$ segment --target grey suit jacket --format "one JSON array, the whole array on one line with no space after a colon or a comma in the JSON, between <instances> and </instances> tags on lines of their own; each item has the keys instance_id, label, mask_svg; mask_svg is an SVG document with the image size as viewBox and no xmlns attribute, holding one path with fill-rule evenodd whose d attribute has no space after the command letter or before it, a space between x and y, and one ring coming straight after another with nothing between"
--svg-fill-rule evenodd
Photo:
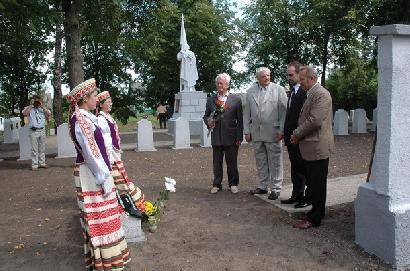
<instances>
[{"instance_id":1,"label":"grey suit jacket","mask_svg":"<svg viewBox=\"0 0 410 271\"><path fill-rule=\"evenodd\" d=\"M306 100L302 108L298 121L298 126L293 133L295 137L299 140L299 146L301 154L304 160L311 161L325 159L329 158L334 149L334 139L332 127L332 99L330 93L318 83L308 91Z\"/></svg>"},{"instance_id":2,"label":"grey suit jacket","mask_svg":"<svg viewBox=\"0 0 410 271\"><path fill-rule=\"evenodd\" d=\"M243 141L243 122L242 103L241 98L237 95L230 93L227 98L226 103L228 107L224 113L223 118L222 118L216 122L211 135L211 144L214 146L227 146L235 144L236 140ZM215 102L217 98L217 95L213 95L207 99L206 109L203 118L205 125L207 125L207 121L211 113L215 107Z\"/></svg>"},{"instance_id":3,"label":"grey suit jacket","mask_svg":"<svg viewBox=\"0 0 410 271\"><path fill-rule=\"evenodd\" d=\"M287 96L284 88L274 83L270 83L264 95L263 99L259 99L259 94L261 91L257 82L247 90L246 101L244 111L244 130L245 134L251 134L253 141L274 142L276 141L276 133L280 132L283 133L287 106Z\"/></svg>"}]
</instances>

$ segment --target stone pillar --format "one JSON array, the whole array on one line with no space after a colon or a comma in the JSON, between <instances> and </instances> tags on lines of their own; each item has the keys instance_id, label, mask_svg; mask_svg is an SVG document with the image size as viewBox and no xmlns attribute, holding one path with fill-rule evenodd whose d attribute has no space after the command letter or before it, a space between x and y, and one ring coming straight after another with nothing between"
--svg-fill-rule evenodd
<instances>
[{"instance_id":1,"label":"stone pillar","mask_svg":"<svg viewBox=\"0 0 410 271\"><path fill-rule=\"evenodd\" d=\"M57 127L57 149L58 149L57 153L58 153L56 158L63 158L76 157L76 150L73 142L70 136L68 127L68 123L64 123Z\"/></svg>"},{"instance_id":2,"label":"stone pillar","mask_svg":"<svg viewBox=\"0 0 410 271\"><path fill-rule=\"evenodd\" d=\"M138 122L137 143L137 151L156 151L155 146L154 148L153 134L153 130L152 123L146 119L143 119Z\"/></svg>"},{"instance_id":3,"label":"stone pillar","mask_svg":"<svg viewBox=\"0 0 410 271\"><path fill-rule=\"evenodd\" d=\"M338 109L335 113L334 118L334 122L333 127L334 135L348 135L348 121L349 117L348 112L342 109Z\"/></svg>"},{"instance_id":4,"label":"stone pillar","mask_svg":"<svg viewBox=\"0 0 410 271\"><path fill-rule=\"evenodd\" d=\"M203 147L211 147L211 133L209 133L209 131L204 122L203 125L200 138L200 146Z\"/></svg>"},{"instance_id":5,"label":"stone pillar","mask_svg":"<svg viewBox=\"0 0 410 271\"><path fill-rule=\"evenodd\" d=\"M174 144L173 149L187 149L191 148L190 143L190 128L188 120L182 117L180 117L175 120L175 127Z\"/></svg>"},{"instance_id":6,"label":"stone pillar","mask_svg":"<svg viewBox=\"0 0 410 271\"><path fill-rule=\"evenodd\" d=\"M354 109L352 128L352 133L367 133L367 124L366 111L363 109L356 109L355 111Z\"/></svg>"},{"instance_id":7,"label":"stone pillar","mask_svg":"<svg viewBox=\"0 0 410 271\"><path fill-rule=\"evenodd\" d=\"M378 37L378 118L377 141L370 182L360 185L355 203L355 242L368 252L377 256L401 269L410 267L410 207L410 171L408 165L410 165L410 146L409 142L410 128L410 108L405 101L409 98L410 80L410 74L408 70L410 63L410 25L389 25L372 27L370 33Z\"/></svg>"},{"instance_id":8,"label":"stone pillar","mask_svg":"<svg viewBox=\"0 0 410 271\"><path fill-rule=\"evenodd\" d=\"M19 142L19 134L18 132L20 128L21 127L20 122L21 121L19 117L12 117L14 118L6 119L4 122L4 144L8 144L17 143Z\"/></svg>"},{"instance_id":9,"label":"stone pillar","mask_svg":"<svg viewBox=\"0 0 410 271\"><path fill-rule=\"evenodd\" d=\"M24 127L20 128L18 132L19 134L19 150L20 156L18 160L18 161L29 160L31 159L31 142L30 133L31 131L27 124Z\"/></svg>"}]
</instances>

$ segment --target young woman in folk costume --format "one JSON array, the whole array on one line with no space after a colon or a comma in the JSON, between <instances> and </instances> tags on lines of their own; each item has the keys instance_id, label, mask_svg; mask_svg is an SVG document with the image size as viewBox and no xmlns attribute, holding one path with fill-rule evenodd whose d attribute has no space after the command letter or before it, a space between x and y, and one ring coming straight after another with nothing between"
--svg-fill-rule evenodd
<instances>
[{"instance_id":1,"label":"young woman in folk costume","mask_svg":"<svg viewBox=\"0 0 410 271\"><path fill-rule=\"evenodd\" d=\"M141 189L134 185L132 181L129 178L121 159L120 138L117 123L110 114L112 107L112 100L108 91L103 91L97 95L99 102L97 108L98 123L102 130L105 144L108 151L109 158L111 163L112 171L111 173L114 179L114 182L127 212L130 212L130 208L135 208L141 212L145 210L144 203L144 195L141 190ZM129 206L130 203L133 206Z\"/></svg>"},{"instance_id":2,"label":"young woman in folk costume","mask_svg":"<svg viewBox=\"0 0 410 271\"><path fill-rule=\"evenodd\" d=\"M110 174L111 168L102 133L96 116L88 111L96 109L97 99L97 89L94 79L89 79L74 88L67 97L71 104L69 115L69 131L77 151L76 165L74 171L74 176L77 192L77 199L80 210L80 217L85 243L84 247L86 266L86 270L90 271L99 270L109 271L114 270L123 270L124 266L130 261L130 253L126 243L120 217L122 210L118 202L112 175Z\"/></svg>"}]
</instances>

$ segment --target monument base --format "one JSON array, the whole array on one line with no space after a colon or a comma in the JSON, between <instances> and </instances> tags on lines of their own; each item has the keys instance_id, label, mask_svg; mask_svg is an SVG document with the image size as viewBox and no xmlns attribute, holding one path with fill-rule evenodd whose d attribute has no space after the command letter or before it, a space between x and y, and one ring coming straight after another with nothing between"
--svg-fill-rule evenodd
<instances>
[{"instance_id":1,"label":"monument base","mask_svg":"<svg viewBox=\"0 0 410 271\"><path fill-rule=\"evenodd\" d=\"M392 205L389 197L377 193L372 182L360 185L355 203L355 242L367 252L376 255L388 263L393 265L400 269L406 268L410 267L410 255L407 249L410 245L410 204L404 204L397 206Z\"/></svg>"},{"instance_id":2,"label":"monument base","mask_svg":"<svg viewBox=\"0 0 410 271\"><path fill-rule=\"evenodd\" d=\"M195 135L197 136L201 134L202 125L203 121L201 118L196 118L198 119L193 119L189 120L189 122L190 136ZM175 122L176 118L173 118L168 120L167 125L168 129L168 133L172 135L175 135Z\"/></svg>"},{"instance_id":3,"label":"monument base","mask_svg":"<svg viewBox=\"0 0 410 271\"><path fill-rule=\"evenodd\" d=\"M170 134L174 135L174 125L173 121L179 117L183 117L189 121L190 131L190 135L200 135L202 127L202 124L200 123L205 112L205 108L207 99L207 94L203 92L199 91L188 91L186 92L180 92L176 94L175 93L174 113L172 117L168 122L168 130Z\"/></svg>"}]
</instances>

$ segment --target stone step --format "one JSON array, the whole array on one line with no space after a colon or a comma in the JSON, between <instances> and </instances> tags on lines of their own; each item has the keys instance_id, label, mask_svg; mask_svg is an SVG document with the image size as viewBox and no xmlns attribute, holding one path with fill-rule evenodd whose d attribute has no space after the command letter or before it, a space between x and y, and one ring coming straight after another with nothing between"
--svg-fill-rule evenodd
<instances>
[{"instance_id":1,"label":"stone step","mask_svg":"<svg viewBox=\"0 0 410 271\"><path fill-rule=\"evenodd\" d=\"M359 185L366 181L367 173L362 174L341 177L328 179L327 188L327 194L326 207L334 206L345 203L353 202L356 197ZM291 196L292 190L292 185L284 185L282 189L279 199L273 201L268 199L268 194L258 195L254 195L257 197L274 206L283 210L291 215L301 213L305 213L311 209L311 206L303 208L295 209L293 204L283 204L279 201L282 199L287 199Z\"/></svg>"}]
</instances>

